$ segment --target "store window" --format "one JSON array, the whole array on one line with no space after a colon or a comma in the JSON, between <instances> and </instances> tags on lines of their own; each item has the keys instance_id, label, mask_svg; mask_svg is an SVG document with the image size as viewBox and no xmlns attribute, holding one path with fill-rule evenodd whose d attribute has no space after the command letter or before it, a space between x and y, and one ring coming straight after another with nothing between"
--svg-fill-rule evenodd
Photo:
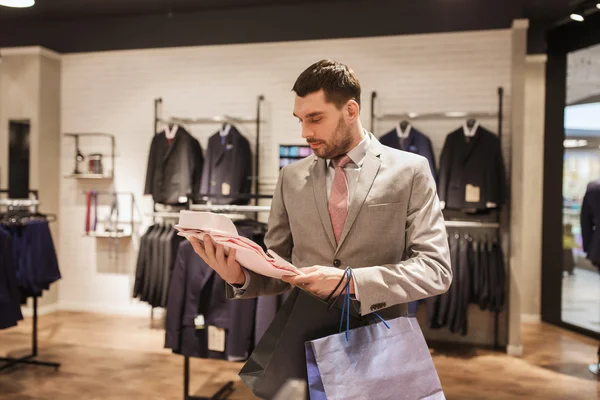
<instances>
[{"instance_id":1,"label":"store window","mask_svg":"<svg viewBox=\"0 0 600 400\"><path fill-rule=\"evenodd\" d=\"M570 53L568 57L567 82L567 106L565 110L565 126L563 184L563 270L562 293L562 320L567 323L600 333L600 273L600 231L596 231L596 224L600 223L600 45Z\"/></svg>"}]
</instances>

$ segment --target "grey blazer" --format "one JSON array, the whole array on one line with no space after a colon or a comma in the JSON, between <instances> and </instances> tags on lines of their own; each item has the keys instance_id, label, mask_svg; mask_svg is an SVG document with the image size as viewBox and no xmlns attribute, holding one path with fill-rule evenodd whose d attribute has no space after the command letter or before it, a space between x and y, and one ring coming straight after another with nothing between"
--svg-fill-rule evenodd
<instances>
[{"instance_id":1,"label":"grey blazer","mask_svg":"<svg viewBox=\"0 0 600 400\"><path fill-rule=\"evenodd\" d=\"M349 204L349 211L340 242L336 245L327 205L326 178L326 160L311 156L281 169L272 203L265 245L300 268L316 265L342 267L352 266L360 303L359 307L361 315L385 309L380 315L390 317L407 314L406 303L446 292L452 280L452 274L445 225L436 191L436 187L428 162L424 157L384 146L370 133L371 141L359 177L355 193ZM285 282L249 272L250 281L245 291L227 289L229 297L242 298L281 293L290 287Z\"/></svg>"}]
</instances>

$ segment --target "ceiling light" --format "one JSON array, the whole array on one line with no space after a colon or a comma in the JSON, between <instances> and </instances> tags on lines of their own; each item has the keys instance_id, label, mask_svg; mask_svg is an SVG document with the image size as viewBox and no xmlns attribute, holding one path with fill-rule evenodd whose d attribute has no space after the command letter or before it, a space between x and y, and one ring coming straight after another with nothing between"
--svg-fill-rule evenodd
<instances>
[{"instance_id":1,"label":"ceiling light","mask_svg":"<svg viewBox=\"0 0 600 400\"><path fill-rule=\"evenodd\" d=\"M35 0L0 0L0 6L3 6L17 8L25 8L33 6L35 4Z\"/></svg>"},{"instance_id":2,"label":"ceiling light","mask_svg":"<svg viewBox=\"0 0 600 400\"><path fill-rule=\"evenodd\" d=\"M597 3L596 6L599 10L600 8L600 3Z\"/></svg>"},{"instance_id":3,"label":"ceiling light","mask_svg":"<svg viewBox=\"0 0 600 400\"><path fill-rule=\"evenodd\" d=\"M584 18L582 14L580 13L572 13L570 16L571 19L575 21L582 22L584 21Z\"/></svg>"}]
</instances>

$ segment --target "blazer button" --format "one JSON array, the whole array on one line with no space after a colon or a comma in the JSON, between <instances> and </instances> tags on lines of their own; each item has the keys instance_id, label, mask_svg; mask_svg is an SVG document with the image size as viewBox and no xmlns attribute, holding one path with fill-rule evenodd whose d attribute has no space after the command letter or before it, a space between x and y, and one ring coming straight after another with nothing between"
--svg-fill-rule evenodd
<instances>
[{"instance_id":1,"label":"blazer button","mask_svg":"<svg viewBox=\"0 0 600 400\"><path fill-rule=\"evenodd\" d=\"M333 262L334 267L339 268L341 265L341 261L339 259L335 259Z\"/></svg>"}]
</instances>

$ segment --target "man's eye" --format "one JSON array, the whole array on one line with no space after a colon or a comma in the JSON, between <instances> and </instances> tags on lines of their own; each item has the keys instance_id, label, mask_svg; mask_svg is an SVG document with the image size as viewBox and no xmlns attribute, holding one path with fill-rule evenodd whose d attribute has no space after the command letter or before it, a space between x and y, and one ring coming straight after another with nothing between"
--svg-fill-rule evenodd
<instances>
[{"instance_id":1,"label":"man's eye","mask_svg":"<svg viewBox=\"0 0 600 400\"><path fill-rule=\"evenodd\" d=\"M310 122L313 123L319 123L322 119L323 118L319 118L317 119L311 119Z\"/></svg>"}]
</instances>

